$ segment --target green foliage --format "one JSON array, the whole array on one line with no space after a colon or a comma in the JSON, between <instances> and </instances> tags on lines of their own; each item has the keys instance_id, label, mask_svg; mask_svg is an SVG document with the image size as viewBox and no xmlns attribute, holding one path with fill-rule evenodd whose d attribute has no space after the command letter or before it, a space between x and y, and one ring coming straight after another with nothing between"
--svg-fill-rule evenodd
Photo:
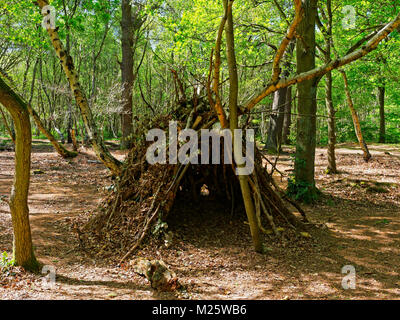
<instances>
[{"instance_id":1,"label":"green foliage","mask_svg":"<svg viewBox=\"0 0 400 320\"><path fill-rule=\"evenodd\" d=\"M318 190L315 186L303 181L296 182L294 178L290 178L288 181L288 186L286 192L287 196L288 196L294 199L294 200L310 204L310 203L314 203L319 197L320 192Z\"/></svg>"},{"instance_id":2,"label":"green foliage","mask_svg":"<svg viewBox=\"0 0 400 320\"><path fill-rule=\"evenodd\" d=\"M176 69L189 97L193 94L196 86L204 87L209 71L209 58L223 11L222 1L218 0L144 0L132 2L134 11L141 17L147 16L146 22L134 37L134 69L138 68L133 91L133 113L139 119L150 118L157 114L172 112L176 100L174 82L170 69ZM121 71L119 63L121 59L121 0L86 0L77 2L70 0L54 0L49 3L55 7L59 35L65 45L69 39L71 54L80 73L80 82L89 100L94 117L106 139L121 137L120 113L121 99ZM39 59L32 103L49 129L56 124L65 135L68 122L71 117L78 127L77 135L81 133L83 125L67 82L45 31L41 27L42 16L37 6L31 0L0 0L0 67L5 68L15 81L19 92L28 100L35 60ZM345 67L356 110L360 118L364 137L367 142L378 142L379 124L379 114L376 90L378 86L386 85L386 142L391 143L400 143L400 92L398 88L400 77L400 62L398 55L400 35L395 32L366 57ZM240 82L239 104L241 104L266 83L271 73L271 62L288 25L272 0L259 2L238 0L234 2L235 44ZM370 0L333 0L333 39L338 55L342 56L355 43L371 32L371 27L386 23L395 16L391 0L374 1ZM339 72L333 71L333 100L336 113L337 143L357 141L352 120L345 97L343 82ZM318 90L317 141L318 145L326 145L328 141L327 112L325 104L325 91L323 78ZM223 44L221 52L222 59L221 74L221 98L226 107L229 96L228 71L226 67L226 49ZM346 5L353 5L357 12L355 29L344 29L342 23L344 16L341 9ZM252 116L252 125L258 128L261 124L261 112L269 113L272 99L269 95L256 107ZM293 14L293 1L279 0L282 9L289 21ZM296 115L292 116L290 142L296 143ZM321 31L317 28L318 47L324 48L325 44ZM296 72L295 51L291 59L291 77ZM322 53L318 52L317 65L323 65ZM0 118L0 133L8 134ZM327 23L326 16L320 12L320 18L323 24ZM257 141L266 140L257 130ZM204 89L200 94L203 98L207 95ZM325 1L320 4L325 11ZM154 115L148 104L155 110Z\"/></svg>"},{"instance_id":3,"label":"green foliage","mask_svg":"<svg viewBox=\"0 0 400 320\"><path fill-rule=\"evenodd\" d=\"M168 224L160 219L158 219L158 220L152 231L152 234L156 236L158 236L163 233L168 229Z\"/></svg>"},{"instance_id":4,"label":"green foliage","mask_svg":"<svg viewBox=\"0 0 400 320\"><path fill-rule=\"evenodd\" d=\"M147 42L148 44L134 90L134 113L141 116L150 112L142 99L138 85L140 81L146 99L157 109L167 112L171 106L174 89L169 67L177 68L184 83L201 83L207 77L209 66L209 57L223 10L220 0L171 0L166 2L159 0L137 1L134 10L140 9L140 16L148 15L149 19L137 37L135 60L137 65ZM118 116L118 101L114 99L108 104L109 92L116 91L114 85L120 81L120 67L117 62L121 58L120 37L121 0L82 0L75 9L75 1L52 0L50 4L55 7L60 36L65 45L69 33L72 56L80 69L81 83L92 102L96 121L111 122L113 118ZM27 0L0 1L0 45L5 41L7 47L14 48L7 53L21 58L12 70L13 77L21 88L26 68L25 61L32 59L27 76L27 85L32 78L33 61L37 57L43 57L42 78L37 76L52 101L45 100L44 92L34 94L33 103L43 109L42 118L53 118L61 129L66 125L66 117L70 100L67 83L60 70L53 67L57 62L45 32L40 25L42 18L37 6ZM271 71L270 61L275 53L273 46L278 46L288 26L273 2L254 3L250 1L236 0L234 7L236 52L240 77L240 97L248 97L258 88L264 85ZM346 68L355 99L355 104L360 114L367 141L377 141L376 97L371 94L376 86L385 81L387 88L387 105L397 107L400 103L400 99L396 84L399 79L399 62L398 55L399 33L394 33L390 40L381 44L376 52ZM389 0L378 1L334 0L334 40L336 49L341 56L354 43L370 32L368 27L386 22L394 16ZM351 118L346 106L341 78L334 73L334 103L337 110L338 142L356 141ZM387 112L387 141L399 143L398 110ZM355 29L344 29L342 25L343 15L340 9L346 5L353 5L357 12ZM318 124L318 142L324 146L327 142L327 127L325 119L319 119ZM293 13L292 1L280 1L282 9L289 19ZM109 28L93 74L93 58L101 47L101 40L107 28ZM222 81L227 77L225 48L222 48ZM104 126L105 137L115 137L115 127ZM271 102L271 97L267 97L258 108L266 108ZM317 31L317 40L320 46L324 47L322 33ZM222 86L223 100L227 100L227 83ZM319 114L326 115L325 106L321 103L318 109ZM320 86L319 99L324 99L324 87ZM293 124L290 139L295 142L295 129ZM93 76L96 76L96 86L92 89ZM320 15L322 22L326 23L324 15ZM320 58L316 60L318 64L324 63ZM259 121L259 115L254 115L255 121ZM0 56L0 66L5 66Z\"/></svg>"},{"instance_id":5,"label":"green foliage","mask_svg":"<svg viewBox=\"0 0 400 320\"><path fill-rule=\"evenodd\" d=\"M309 183L305 181L296 181L294 172L289 175L288 181L288 185L286 191L286 195L294 199L294 200L306 203L314 203L318 198L320 193L318 189L314 185ZM305 161L301 159L296 158L295 154L291 155L291 156L296 164L298 170L302 170L300 169L306 165Z\"/></svg>"},{"instance_id":6,"label":"green foliage","mask_svg":"<svg viewBox=\"0 0 400 320\"><path fill-rule=\"evenodd\" d=\"M400 143L400 105L393 105L386 107L385 119L386 121L386 142L395 144Z\"/></svg>"},{"instance_id":7,"label":"green foliage","mask_svg":"<svg viewBox=\"0 0 400 320\"><path fill-rule=\"evenodd\" d=\"M1 256L0 263L1 272L2 271L8 271L10 267L12 267L15 263L14 259L10 259L7 252L3 252Z\"/></svg>"},{"instance_id":8,"label":"green foliage","mask_svg":"<svg viewBox=\"0 0 400 320\"><path fill-rule=\"evenodd\" d=\"M338 143L353 142L357 142L357 138L355 132L353 122L349 111L345 109L346 106L343 107L339 106L339 110L336 116L338 120L336 124L337 141ZM400 105L389 105L385 107L386 137L386 143L395 144L400 143ZM374 109L371 110L360 123L364 139L367 143L374 142L378 142L379 136L379 118L378 107L374 105ZM318 144L324 146L328 145L328 127L326 121L321 121L319 129ZM359 115L363 115L362 109Z\"/></svg>"}]
</instances>

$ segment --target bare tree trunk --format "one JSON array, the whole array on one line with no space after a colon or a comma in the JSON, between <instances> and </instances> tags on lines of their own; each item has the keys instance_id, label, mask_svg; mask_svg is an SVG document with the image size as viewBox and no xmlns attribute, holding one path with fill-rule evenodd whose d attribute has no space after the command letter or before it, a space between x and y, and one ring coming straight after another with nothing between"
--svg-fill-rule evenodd
<instances>
[{"instance_id":1,"label":"bare tree trunk","mask_svg":"<svg viewBox=\"0 0 400 320\"><path fill-rule=\"evenodd\" d=\"M146 17L141 17L141 5L137 2L133 8L130 0L122 0L121 6L122 10L121 28L122 38L122 56L121 69L123 90L122 94L123 102L123 108L121 116L122 136L122 140L121 144L122 148L126 149L132 147L133 119L133 90L135 79L137 75L137 71L134 71L134 57L139 37L138 33L146 19ZM139 66L143 62L144 52Z\"/></svg>"},{"instance_id":2,"label":"bare tree trunk","mask_svg":"<svg viewBox=\"0 0 400 320\"><path fill-rule=\"evenodd\" d=\"M304 195L304 199L308 198L313 199L316 191L314 178L315 164L316 130L316 110L317 106L316 102L317 86L318 82L315 78L298 83L298 108L297 131L296 147L295 170L295 186L308 191L300 193ZM317 10L317 0L302 0L304 10L305 14L297 29L297 34L302 40L297 42L297 73L302 74L315 68L315 50L316 46L315 35L315 25Z\"/></svg>"},{"instance_id":3,"label":"bare tree trunk","mask_svg":"<svg viewBox=\"0 0 400 320\"><path fill-rule=\"evenodd\" d=\"M326 105L328 112L328 148L327 152L328 156L328 163L327 174L336 174L337 172L336 160L335 151L336 140L335 119L335 114L336 112L333 105L332 94L332 73L328 72L326 75Z\"/></svg>"},{"instance_id":4,"label":"bare tree trunk","mask_svg":"<svg viewBox=\"0 0 400 320\"><path fill-rule=\"evenodd\" d=\"M230 129L233 135L234 130L238 128L238 85L239 87L238 81L237 66L235 54L232 8L233 1L224 0L225 14L227 18L226 27L227 57L228 63L230 84L229 95L230 121ZM262 252L263 249L260 234L260 230L258 226L255 208L252 198L248 178L250 177L243 175L239 175L239 179L247 216L249 223L254 247L256 252ZM236 141L233 148L237 145ZM237 143L241 143L241 141Z\"/></svg>"},{"instance_id":5,"label":"bare tree trunk","mask_svg":"<svg viewBox=\"0 0 400 320\"><path fill-rule=\"evenodd\" d=\"M354 107L353 100L352 100L347 78L346 74L344 71L340 71L343 77L345 86L345 90L347 98L348 105L350 109L351 112L357 138L364 155L363 156L365 161L368 162L371 157L371 155L368 149L367 145L364 140L363 137L359 120L357 113Z\"/></svg>"},{"instance_id":6,"label":"bare tree trunk","mask_svg":"<svg viewBox=\"0 0 400 320\"><path fill-rule=\"evenodd\" d=\"M283 88L281 88L274 93L274 98L272 108L272 113L270 117L267 142L266 145L266 149L275 152L279 152L281 148L282 140L283 128L285 116L285 112L287 101L288 86ZM281 79L284 79L288 77L292 69L291 61L290 61L295 48L295 41L291 41L288 45L287 52L283 53L284 65ZM280 7L277 2L275 2L276 5L279 9ZM290 23L289 26L290 29Z\"/></svg>"},{"instance_id":7,"label":"bare tree trunk","mask_svg":"<svg viewBox=\"0 0 400 320\"><path fill-rule=\"evenodd\" d=\"M7 109L10 113L15 123L16 135L15 160L15 175L10 200L10 208L12 219L14 240L13 243L13 255L16 264L21 266L30 271L36 271L40 268L34 254L29 219L28 195L30 180L31 156L31 144L32 140L29 114L25 104L19 96L0 78L0 101Z\"/></svg>"},{"instance_id":8,"label":"bare tree trunk","mask_svg":"<svg viewBox=\"0 0 400 320\"><path fill-rule=\"evenodd\" d=\"M337 172L335 149L336 143L336 121L335 116L336 112L333 105L332 88L333 84L332 73L331 71L326 74L326 80L325 87L326 95L325 99L326 105L328 112L328 148L327 152L328 156L328 161L327 174L336 174ZM325 59L325 63L331 62L331 53L334 48L332 33L333 24L332 5L331 0L327 0L327 9L328 21L325 38L326 46ZM337 56L335 49L335 56Z\"/></svg>"},{"instance_id":9,"label":"bare tree trunk","mask_svg":"<svg viewBox=\"0 0 400 320\"><path fill-rule=\"evenodd\" d=\"M65 0L62 1L63 6L64 14L67 18L65 22L66 34L66 50L67 54L70 54L70 30L69 19L72 19L76 12L78 2L75 0L75 6L70 10L70 14L68 14L67 6ZM67 99L68 103L68 109L67 130L67 143L72 143L72 138L71 134L72 126L72 105L70 97L68 95Z\"/></svg>"},{"instance_id":10,"label":"bare tree trunk","mask_svg":"<svg viewBox=\"0 0 400 320\"><path fill-rule=\"evenodd\" d=\"M379 138L379 143L385 143L386 141L386 136L385 138L386 133L385 124L385 86L381 86L378 88L379 94L379 98L378 96L379 102L379 109L380 119Z\"/></svg>"},{"instance_id":11,"label":"bare tree trunk","mask_svg":"<svg viewBox=\"0 0 400 320\"><path fill-rule=\"evenodd\" d=\"M290 136L291 123L292 119L291 119L292 99L292 87L288 87L286 98L285 111L283 124L282 141L283 144L289 144L290 142L289 136Z\"/></svg>"},{"instance_id":12,"label":"bare tree trunk","mask_svg":"<svg viewBox=\"0 0 400 320\"><path fill-rule=\"evenodd\" d=\"M71 143L73 142L72 135L73 126L72 109L72 102L71 104L69 100L68 108L68 112L67 129L67 143Z\"/></svg>"},{"instance_id":13,"label":"bare tree trunk","mask_svg":"<svg viewBox=\"0 0 400 320\"><path fill-rule=\"evenodd\" d=\"M282 132L283 128L284 116L286 104L287 92L287 88L282 88L274 93L274 98L272 106L272 113L270 117L269 124L267 140L265 148L269 151L275 152L279 152L281 147L282 139Z\"/></svg>"},{"instance_id":14,"label":"bare tree trunk","mask_svg":"<svg viewBox=\"0 0 400 320\"><path fill-rule=\"evenodd\" d=\"M75 129L71 129L71 138L73 146L73 150L76 151L78 150L78 145L76 137Z\"/></svg>"},{"instance_id":15,"label":"bare tree trunk","mask_svg":"<svg viewBox=\"0 0 400 320\"><path fill-rule=\"evenodd\" d=\"M229 124L228 123L227 117L223 108L221 99L221 95L219 91L220 81L221 52L221 48L222 36L225 26L227 19L227 14L226 9L224 15L221 20L217 35L215 47L215 57L213 79L213 91L215 95L215 104L210 100L212 106L218 117L222 128L228 128ZM224 5L226 5L225 2L227 0L224 0Z\"/></svg>"}]
</instances>

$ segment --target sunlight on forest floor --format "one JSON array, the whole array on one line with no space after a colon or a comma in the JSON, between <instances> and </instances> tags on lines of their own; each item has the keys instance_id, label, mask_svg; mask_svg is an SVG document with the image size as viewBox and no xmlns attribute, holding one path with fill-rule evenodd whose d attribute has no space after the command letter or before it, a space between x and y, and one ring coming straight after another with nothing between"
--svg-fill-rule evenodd
<instances>
[{"instance_id":1,"label":"sunlight on forest floor","mask_svg":"<svg viewBox=\"0 0 400 320\"><path fill-rule=\"evenodd\" d=\"M400 294L399 270L400 262L400 147L391 145L370 145L372 160L364 164L361 151L353 144L340 144L337 150L338 175L326 175L327 158L326 149L318 148L316 152L316 182L323 195L317 204L305 206L309 219L319 226L311 231L312 239L299 238L295 241L264 239L269 253L262 255L253 252L244 213L230 217L231 208L214 201L203 201L194 206L183 201L173 212L168 220L174 239L171 247L150 251L148 247L138 254L152 254L155 258L164 260L177 274L187 292L178 298L205 299L379 299L398 298ZM35 141L34 146L32 171L41 170L43 174L33 174L29 200L33 238L37 257L42 263L55 266L57 271L56 286L51 289L43 288L41 276L24 273L18 269L0 275L0 299L177 299L173 293L155 293L146 281L128 268L118 268L106 260L100 260L81 250L71 222L78 215L95 209L105 194L105 187L111 184L109 173L102 165L95 162L93 153L88 149L74 160L63 160L46 144ZM0 202L0 251L12 252L12 231L9 209L5 202ZM0 195L9 197L13 170L13 152L0 152ZM356 289L344 290L341 285L343 275L341 271L344 265L353 265L356 270ZM278 164L279 170L289 176L293 169L292 148L285 147ZM119 159L123 159L125 152L113 151ZM286 178L279 183L285 187Z\"/></svg>"}]
</instances>

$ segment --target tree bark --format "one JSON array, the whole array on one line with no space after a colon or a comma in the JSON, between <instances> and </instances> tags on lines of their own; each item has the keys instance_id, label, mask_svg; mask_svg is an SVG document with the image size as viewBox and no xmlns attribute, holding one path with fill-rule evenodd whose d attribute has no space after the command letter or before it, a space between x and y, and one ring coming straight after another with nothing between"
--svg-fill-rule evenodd
<instances>
[{"instance_id":1,"label":"tree bark","mask_svg":"<svg viewBox=\"0 0 400 320\"><path fill-rule=\"evenodd\" d=\"M295 171L295 185L302 188L307 189L304 193L305 197L309 197L313 198L316 190L314 176L315 166L314 168L315 158L316 136L316 111L317 105L316 101L317 87L318 81L314 78L298 83L298 109L297 132L296 146ZM300 23L297 30L297 33L301 40L297 41L297 70L298 74L303 74L315 68L315 51L316 47L315 34L315 25L317 10L317 0L302 0L305 13L304 19Z\"/></svg>"},{"instance_id":2,"label":"tree bark","mask_svg":"<svg viewBox=\"0 0 400 320\"><path fill-rule=\"evenodd\" d=\"M70 16L68 13L66 2L65 0L62 1L63 6L64 14L66 17L65 21L66 35L66 50L67 54L70 54L70 28L69 19L72 19L76 12L78 2L76 1L75 0L75 5L70 12ZM70 100L71 100L68 95L67 99L68 107L67 132L67 143L72 143L72 135L71 137L72 123L73 119L72 118L72 104Z\"/></svg>"},{"instance_id":3,"label":"tree bark","mask_svg":"<svg viewBox=\"0 0 400 320\"><path fill-rule=\"evenodd\" d=\"M236 137L233 134L234 130L238 128L238 94L239 88L237 68L236 58L235 54L233 22L232 9L233 1L228 0L224 0L225 14L227 18L225 31L227 47L227 55L229 74L229 81L230 85L229 92L230 126L233 137ZM247 216L249 223L254 247L256 252L262 252L263 250L259 228L258 226L255 208L252 198L248 178L248 176L243 175L239 175L239 180ZM234 142L234 149L237 143L238 142Z\"/></svg>"},{"instance_id":4,"label":"tree bark","mask_svg":"<svg viewBox=\"0 0 400 320\"><path fill-rule=\"evenodd\" d=\"M274 93L274 98L272 106L272 113L270 117L267 140L265 148L269 151L275 152L279 152L281 148L283 124L286 105L287 92L287 88L282 88Z\"/></svg>"},{"instance_id":5,"label":"tree bark","mask_svg":"<svg viewBox=\"0 0 400 320\"><path fill-rule=\"evenodd\" d=\"M384 143L386 142L386 138L385 117L385 86L380 86L379 88L378 86L379 95L378 93L379 105L380 122L379 133L379 143Z\"/></svg>"},{"instance_id":6,"label":"tree bark","mask_svg":"<svg viewBox=\"0 0 400 320\"><path fill-rule=\"evenodd\" d=\"M31 156L31 145L32 141L30 120L28 110L22 99L0 78L0 101L7 109L10 113L14 121L16 132L15 159L15 172L13 185L9 204L12 218L13 230L13 255L16 265L22 266L27 270L36 271L40 268L34 254L29 219L28 196L30 180Z\"/></svg>"},{"instance_id":7,"label":"tree bark","mask_svg":"<svg viewBox=\"0 0 400 320\"><path fill-rule=\"evenodd\" d=\"M332 73L328 72L326 75L326 101L325 101L328 112L328 148L327 152L328 156L328 161L327 174L336 174L337 172L336 160L335 151L336 141L335 114L336 112L334 108L332 97Z\"/></svg>"},{"instance_id":8,"label":"tree bark","mask_svg":"<svg viewBox=\"0 0 400 320\"><path fill-rule=\"evenodd\" d=\"M138 33L146 19L146 16L141 16L141 4L137 2L133 8L130 0L122 0L121 7L122 11L121 28L122 40L121 38L122 48L122 57L121 68L123 92L122 91L123 104L123 108L121 116L122 136L121 147L128 150L132 145L133 121L133 89L138 70L143 60L145 52L145 48L137 70L134 70L134 57L139 37Z\"/></svg>"},{"instance_id":9,"label":"tree bark","mask_svg":"<svg viewBox=\"0 0 400 320\"><path fill-rule=\"evenodd\" d=\"M291 121L292 121L291 117L292 101L292 87L288 87L287 91L285 109L284 119L283 123L282 142L284 144L289 144L290 142L289 136L290 136Z\"/></svg>"},{"instance_id":10,"label":"tree bark","mask_svg":"<svg viewBox=\"0 0 400 320\"><path fill-rule=\"evenodd\" d=\"M335 153L336 139L336 127L335 111L333 103L332 90L333 84L332 73L331 71L326 74L326 84L325 82L326 95L325 99L328 112L328 148L327 152L328 156L328 161L327 174L337 174L336 157ZM331 53L333 45L332 31L333 25L332 7L331 0L327 0L327 4L328 22L325 39L326 44L325 61L327 63L331 61Z\"/></svg>"},{"instance_id":11,"label":"tree bark","mask_svg":"<svg viewBox=\"0 0 400 320\"><path fill-rule=\"evenodd\" d=\"M133 131L133 117L132 113L133 103L133 84L134 80L133 73L133 32L132 9L131 4L129 0L122 0L121 4L122 8L121 30L122 36L122 58L121 67L123 91L122 95L123 99L122 114L121 113L122 136L121 147L126 149L131 147L131 135Z\"/></svg>"}]
</instances>

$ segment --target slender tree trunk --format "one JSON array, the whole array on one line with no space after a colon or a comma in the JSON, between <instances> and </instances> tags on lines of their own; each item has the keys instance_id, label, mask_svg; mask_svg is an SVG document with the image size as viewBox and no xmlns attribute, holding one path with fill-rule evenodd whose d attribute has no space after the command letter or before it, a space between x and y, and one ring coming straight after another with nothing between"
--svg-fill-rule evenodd
<instances>
[{"instance_id":1,"label":"slender tree trunk","mask_svg":"<svg viewBox=\"0 0 400 320\"><path fill-rule=\"evenodd\" d=\"M226 30L227 56L229 72L229 81L230 85L229 94L230 124L230 129L233 135L234 130L238 128L238 92L239 86L235 53L232 8L233 1L224 0L224 5L227 19L226 24ZM243 175L239 175L239 179L247 216L249 223L254 246L256 252L262 252L263 249L261 240L260 231L258 226L255 208L252 198L248 178L248 176ZM236 142L235 140L234 145L234 150L237 143L242 143L242 141Z\"/></svg>"},{"instance_id":2,"label":"slender tree trunk","mask_svg":"<svg viewBox=\"0 0 400 320\"><path fill-rule=\"evenodd\" d=\"M15 120L11 119L10 124L11 133L12 137L11 137L13 141L16 139L16 135L14 121Z\"/></svg>"},{"instance_id":3,"label":"slender tree trunk","mask_svg":"<svg viewBox=\"0 0 400 320\"><path fill-rule=\"evenodd\" d=\"M328 163L327 174L336 174L337 172L336 160L335 151L336 140L335 117L336 112L333 105L332 94L332 73L328 72L326 75L326 105L328 112L328 148L327 152L328 156Z\"/></svg>"},{"instance_id":4,"label":"slender tree trunk","mask_svg":"<svg viewBox=\"0 0 400 320\"><path fill-rule=\"evenodd\" d=\"M304 198L313 199L316 191L314 176L315 166L316 128L316 103L317 85L318 83L316 79L311 79L298 83L298 110L296 147L295 170L295 183L296 187L307 190L306 192L300 191ZM301 40L297 41L297 70L298 74L311 70L315 68L315 50L316 46L315 37L315 25L317 10L317 0L302 0L304 11L304 16L297 29L297 34Z\"/></svg>"},{"instance_id":5,"label":"slender tree trunk","mask_svg":"<svg viewBox=\"0 0 400 320\"><path fill-rule=\"evenodd\" d=\"M14 146L16 142L10 127L9 127L7 119L3 111L0 106L0 112L2 116L4 124L8 133L9 133L11 139L14 144Z\"/></svg>"},{"instance_id":6,"label":"slender tree trunk","mask_svg":"<svg viewBox=\"0 0 400 320\"><path fill-rule=\"evenodd\" d=\"M272 114L270 117L267 142L266 145L266 149L275 152L279 152L281 147L282 141L283 127L285 116L285 112L287 100L288 87L277 90L274 94L274 98L272 108ZM287 51L283 56L284 63L282 75L282 80L289 76L292 69L291 61L290 60L294 51L295 47L295 42L292 40L288 46Z\"/></svg>"},{"instance_id":7,"label":"slender tree trunk","mask_svg":"<svg viewBox=\"0 0 400 320\"><path fill-rule=\"evenodd\" d=\"M122 131L122 143L121 141L122 148L126 149L131 147L131 135L133 131L133 117L132 113L133 103L132 105L134 76L133 71L133 34L132 7L129 0L122 0L122 18L121 22L122 44L122 60L121 67L123 90L122 97L123 95L123 105L121 117Z\"/></svg>"},{"instance_id":8,"label":"slender tree trunk","mask_svg":"<svg viewBox=\"0 0 400 320\"><path fill-rule=\"evenodd\" d=\"M73 150L76 152L78 149L78 145L76 137L76 131L75 129L71 129L71 138L73 146Z\"/></svg>"},{"instance_id":9,"label":"slender tree trunk","mask_svg":"<svg viewBox=\"0 0 400 320\"><path fill-rule=\"evenodd\" d=\"M287 92L287 88L282 88L274 93L274 98L272 108L272 113L270 119L268 133L266 146L265 148L269 151L275 152L279 152L281 147L283 126L285 109L286 105Z\"/></svg>"},{"instance_id":10,"label":"slender tree trunk","mask_svg":"<svg viewBox=\"0 0 400 320\"><path fill-rule=\"evenodd\" d=\"M345 89L348 105L352 115L353 122L355 129L355 130L359 144L363 152L363 156L365 161L368 162L371 157L371 155L369 151L366 143L363 138L361 127L357 113L354 107L353 101L351 95L346 74L344 71L340 71L343 77L345 86Z\"/></svg>"},{"instance_id":11,"label":"slender tree trunk","mask_svg":"<svg viewBox=\"0 0 400 320\"><path fill-rule=\"evenodd\" d=\"M332 72L328 72L326 75L326 80L325 87L326 95L325 99L326 105L328 112L328 148L327 152L328 156L328 161L327 174L337 174L336 157L335 153L336 139L336 121L335 116L336 112L333 105L332 88L333 85ZM327 30L326 45L325 62L328 63L331 61L331 53L333 45L332 33L333 21L331 0L327 0L327 5L328 21Z\"/></svg>"},{"instance_id":12,"label":"slender tree trunk","mask_svg":"<svg viewBox=\"0 0 400 320\"><path fill-rule=\"evenodd\" d=\"M66 34L66 51L69 56L70 52L70 41L71 43L70 36L70 30L69 19L72 19L76 11L76 7L73 9L69 17L67 9L66 2L65 0L62 1L64 12L64 14L67 18L65 22ZM67 99L68 107L67 132L67 143L72 143L72 138L71 134L72 126L72 105L70 97L68 95Z\"/></svg>"},{"instance_id":13,"label":"slender tree trunk","mask_svg":"<svg viewBox=\"0 0 400 320\"><path fill-rule=\"evenodd\" d=\"M222 36L226 24L227 18L227 14L226 9L224 15L221 20L218 31L216 40L215 49L215 60L214 64L213 85L213 91L215 95L216 100L214 105L214 109L219 119L222 128L228 128L229 124L228 123L227 117L223 108L221 99L221 95L219 91L220 86L220 82L221 50ZM226 6L225 0L223 0Z\"/></svg>"},{"instance_id":14,"label":"slender tree trunk","mask_svg":"<svg viewBox=\"0 0 400 320\"><path fill-rule=\"evenodd\" d=\"M379 98L379 109L380 119L379 138L379 143L384 143L386 142L386 138L385 119L385 88L384 86L380 86L378 89L379 95L378 100Z\"/></svg>"},{"instance_id":15,"label":"slender tree trunk","mask_svg":"<svg viewBox=\"0 0 400 320\"><path fill-rule=\"evenodd\" d=\"M38 271L39 265L34 254L29 219L28 196L30 180L31 156L31 145L32 141L30 120L28 111L25 104L19 96L0 78L0 103L4 105L10 113L15 123L16 135L15 158L15 175L10 200L10 208L12 219L14 240L13 241L13 257L16 264L21 266L30 271Z\"/></svg>"},{"instance_id":16,"label":"slender tree trunk","mask_svg":"<svg viewBox=\"0 0 400 320\"><path fill-rule=\"evenodd\" d=\"M34 66L33 71L33 76L31 84L31 89L29 101L26 105L30 115L32 116L38 129L48 138L50 142L59 154L64 158L72 158L77 156L77 152L72 152L66 149L63 145L58 142L55 138L45 127L36 111L31 106L34 94L37 67L39 60L37 59Z\"/></svg>"},{"instance_id":17,"label":"slender tree trunk","mask_svg":"<svg viewBox=\"0 0 400 320\"><path fill-rule=\"evenodd\" d=\"M27 84L27 79L31 63L31 60L32 54L31 54L33 50L31 48L28 53L28 57L26 63L23 79L23 83L21 92L25 93L25 89Z\"/></svg>"},{"instance_id":18,"label":"slender tree trunk","mask_svg":"<svg viewBox=\"0 0 400 320\"><path fill-rule=\"evenodd\" d=\"M67 123L68 121L67 128L67 143L73 143L72 134L73 126L72 109L72 104L69 100L68 102L68 118Z\"/></svg>"},{"instance_id":19,"label":"slender tree trunk","mask_svg":"<svg viewBox=\"0 0 400 320\"><path fill-rule=\"evenodd\" d=\"M292 87L288 87L286 98L285 111L283 124L282 141L283 144L289 144L290 142L289 136L290 136L291 123L291 119L292 99Z\"/></svg>"}]
</instances>

